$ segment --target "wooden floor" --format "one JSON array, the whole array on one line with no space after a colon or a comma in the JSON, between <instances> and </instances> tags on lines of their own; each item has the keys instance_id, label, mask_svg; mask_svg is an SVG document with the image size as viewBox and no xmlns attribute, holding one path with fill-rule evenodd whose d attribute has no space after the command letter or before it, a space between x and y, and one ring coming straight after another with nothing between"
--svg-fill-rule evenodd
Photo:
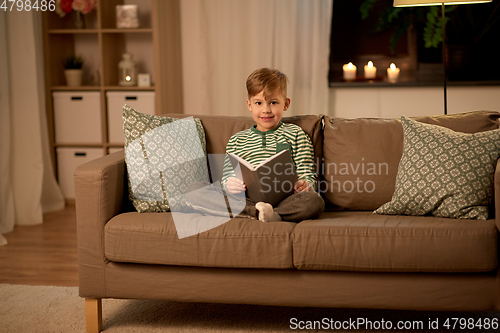
<instances>
[{"instance_id":1,"label":"wooden floor","mask_svg":"<svg viewBox=\"0 0 500 333\"><path fill-rule=\"evenodd\" d=\"M34 226L16 226L14 231L2 235L7 239L8 244L0 247L0 283L32 285L78 286L77 242L76 233L76 220L75 207L71 205L61 211L45 214L43 224Z\"/></svg>"}]
</instances>

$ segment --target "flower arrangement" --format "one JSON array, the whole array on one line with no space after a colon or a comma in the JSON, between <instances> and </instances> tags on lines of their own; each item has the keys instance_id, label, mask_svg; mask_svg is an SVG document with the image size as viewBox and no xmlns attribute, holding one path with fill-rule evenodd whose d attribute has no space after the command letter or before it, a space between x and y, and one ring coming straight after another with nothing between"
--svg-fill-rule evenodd
<instances>
[{"instance_id":1,"label":"flower arrangement","mask_svg":"<svg viewBox=\"0 0 500 333\"><path fill-rule=\"evenodd\" d=\"M98 0L56 0L56 11L60 17L64 17L68 13L72 11L83 14L87 14L93 10L96 6Z\"/></svg>"}]
</instances>

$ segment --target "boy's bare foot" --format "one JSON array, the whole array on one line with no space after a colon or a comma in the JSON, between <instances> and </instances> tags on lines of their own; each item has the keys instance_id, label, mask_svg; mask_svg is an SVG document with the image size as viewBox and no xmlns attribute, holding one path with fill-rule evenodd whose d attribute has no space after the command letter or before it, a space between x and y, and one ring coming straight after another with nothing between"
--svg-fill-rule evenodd
<instances>
[{"instance_id":1,"label":"boy's bare foot","mask_svg":"<svg viewBox=\"0 0 500 333\"><path fill-rule=\"evenodd\" d=\"M255 206L258 212L258 219L263 222L267 222L280 221L282 220L280 215L275 212L274 211L272 205L262 202L258 202Z\"/></svg>"}]
</instances>

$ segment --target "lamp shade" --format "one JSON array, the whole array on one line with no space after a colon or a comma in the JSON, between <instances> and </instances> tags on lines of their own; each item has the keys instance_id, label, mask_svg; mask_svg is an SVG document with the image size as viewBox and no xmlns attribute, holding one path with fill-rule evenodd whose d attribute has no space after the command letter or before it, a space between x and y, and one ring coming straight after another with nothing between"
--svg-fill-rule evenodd
<instances>
[{"instance_id":1,"label":"lamp shade","mask_svg":"<svg viewBox=\"0 0 500 333\"><path fill-rule=\"evenodd\" d=\"M451 5L468 4L483 3L492 2L492 0L444 0L440 1L426 0L394 0L394 7L406 7L419 6L423 6L442 5L444 2L444 5Z\"/></svg>"}]
</instances>

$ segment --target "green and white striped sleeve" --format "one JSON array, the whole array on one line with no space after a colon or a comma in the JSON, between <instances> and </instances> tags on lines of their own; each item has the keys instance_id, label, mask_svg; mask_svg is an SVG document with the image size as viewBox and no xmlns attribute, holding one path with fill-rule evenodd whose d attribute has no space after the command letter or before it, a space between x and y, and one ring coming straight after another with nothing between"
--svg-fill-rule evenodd
<instances>
[{"instance_id":1,"label":"green and white striped sleeve","mask_svg":"<svg viewBox=\"0 0 500 333\"><path fill-rule=\"evenodd\" d=\"M317 176L315 172L314 157L314 149L310 138L301 128L297 126L295 133L295 138L292 144L293 158L297 171L298 178L307 181L311 186L315 190L317 190Z\"/></svg>"},{"instance_id":2,"label":"green and white striped sleeve","mask_svg":"<svg viewBox=\"0 0 500 333\"><path fill-rule=\"evenodd\" d=\"M228 142L226 146L226 153L224 161L223 170L223 174L221 182L222 188L227 191L226 184L229 177L235 177L235 173L227 153L235 153L236 149L236 135L233 135Z\"/></svg>"}]
</instances>

